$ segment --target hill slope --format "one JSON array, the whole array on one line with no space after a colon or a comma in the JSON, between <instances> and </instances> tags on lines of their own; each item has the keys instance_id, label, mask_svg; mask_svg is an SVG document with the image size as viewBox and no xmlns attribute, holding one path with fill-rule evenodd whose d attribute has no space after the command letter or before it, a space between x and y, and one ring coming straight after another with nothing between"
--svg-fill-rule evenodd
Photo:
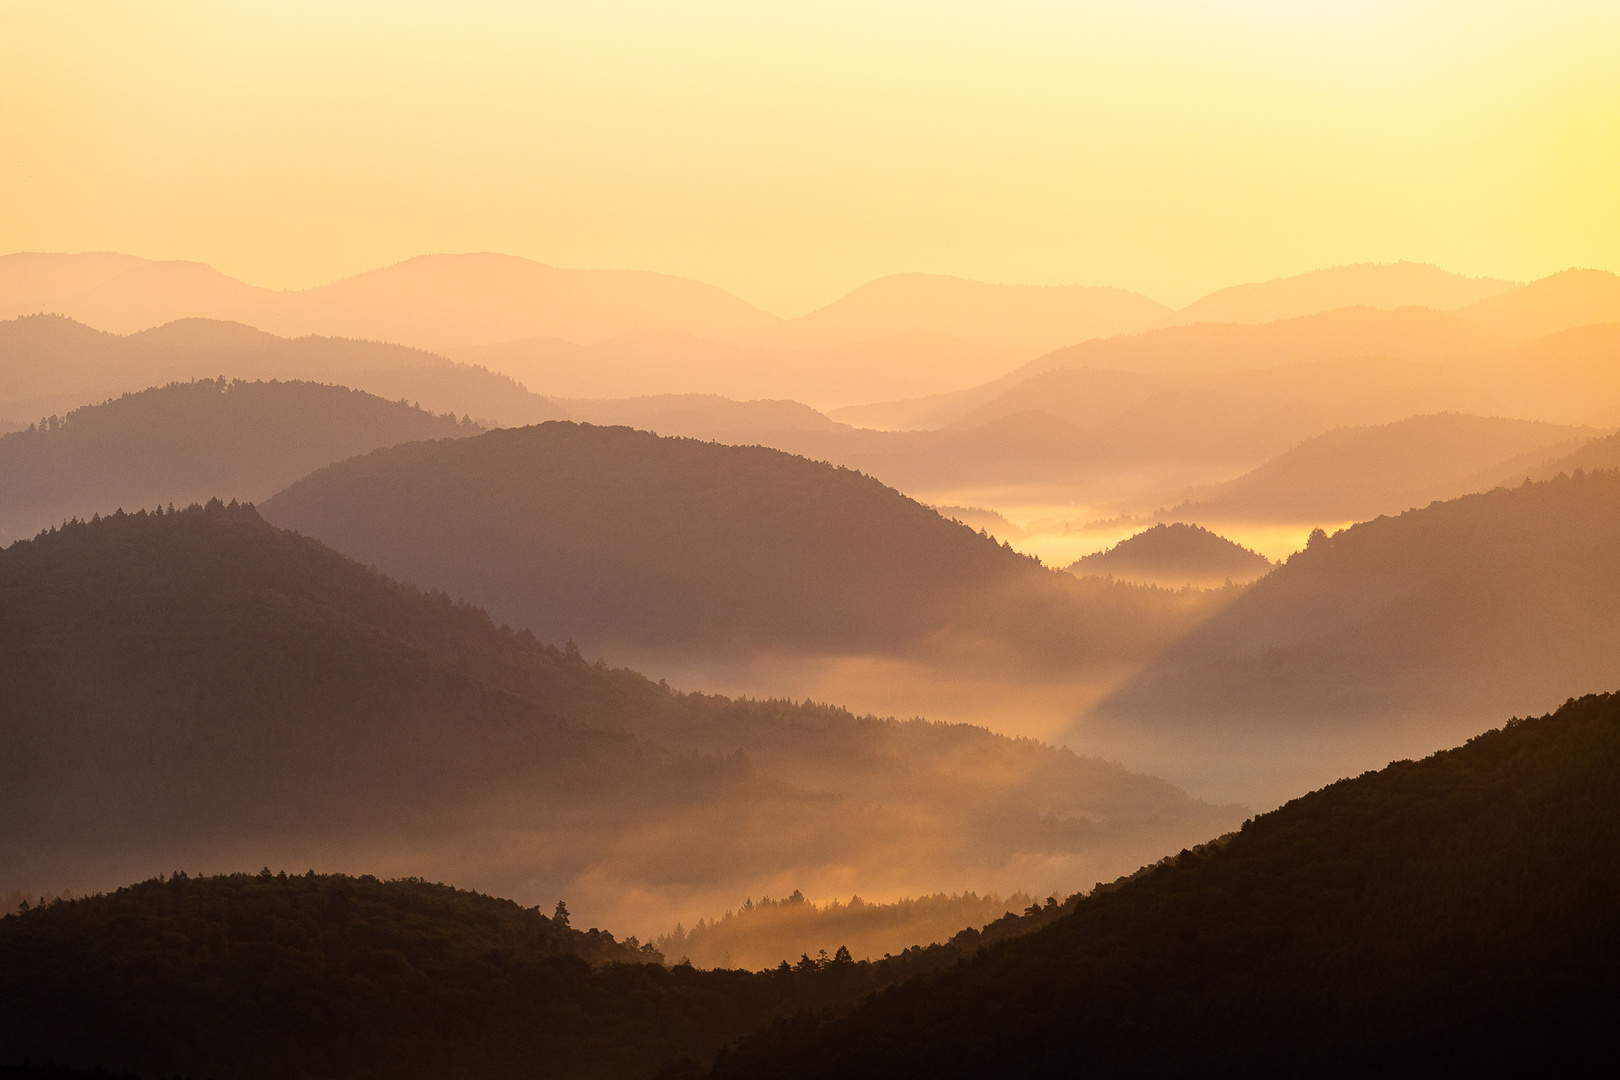
<instances>
[{"instance_id":1,"label":"hill slope","mask_svg":"<svg viewBox=\"0 0 1620 1080\"><path fill-rule=\"evenodd\" d=\"M789 322L793 336L808 343L825 344L873 339L923 329L985 346L1017 347L1027 355L1093 338L1136 332L1169 312L1168 308L1142 295L1113 287L996 285L947 276L915 273L890 275L867 283L829 304Z\"/></svg>"},{"instance_id":2,"label":"hill slope","mask_svg":"<svg viewBox=\"0 0 1620 1080\"><path fill-rule=\"evenodd\" d=\"M1082 557L1069 567L1070 573L1105 575L1123 579L1173 587L1188 585L1206 587L1226 581L1245 583L1270 571L1272 566L1266 558L1196 525L1177 523L1160 523L1119 543L1112 548Z\"/></svg>"},{"instance_id":3,"label":"hill slope","mask_svg":"<svg viewBox=\"0 0 1620 1080\"><path fill-rule=\"evenodd\" d=\"M382 874L448 877L534 903L566 896L579 911L645 932L734 906L745 894L911 896L952 888L1048 890L1076 874L1136 865L1152 850L1232 822L1235 809L1197 804L1169 785L1072 752L964 726L858 717L833 707L688 695L493 625L484 613L399 585L311 540L267 526L252 510L213 505L183 512L119 515L69 526L0 551L0 794L0 886L88 891L174 868L358 865Z\"/></svg>"},{"instance_id":4,"label":"hill slope","mask_svg":"<svg viewBox=\"0 0 1620 1080\"><path fill-rule=\"evenodd\" d=\"M825 407L881 398L971 387L997 377L1036 350L1004 345L984 346L929 330L909 330L857 341L810 345L793 341L771 345L746 345L711 342L681 331L650 329L626 332L586 346L552 336L445 350L454 359L503 371L546 394L559 397L610 398L673 394L712 394L740 398L792 398Z\"/></svg>"},{"instance_id":5,"label":"hill slope","mask_svg":"<svg viewBox=\"0 0 1620 1080\"><path fill-rule=\"evenodd\" d=\"M265 515L407 580L447 590L548 638L572 637L595 648L621 644L679 651L722 650L745 655L778 648L838 654L954 655L958 661L1081 667L1143 655L1198 615L1175 598L1122 587L1084 584L1047 570L865 476L760 447L732 447L564 422L379 452L317 472L265 503Z\"/></svg>"},{"instance_id":6,"label":"hill slope","mask_svg":"<svg viewBox=\"0 0 1620 1080\"><path fill-rule=\"evenodd\" d=\"M1253 520L1274 521L1341 522L1395 513L1492 485L1509 471L1509 461L1528 454L1544 458L1568 452L1596 431L1533 421L1446 413L1415 417L1382 426L1339 428L1312 438L1242 476L1194 496L1191 505L1177 511L1222 521Z\"/></svg>"},{"instance_id":7,"label":"hill slope","mask_svg":"<svg viewBox=\"0 0 1620 1080\"><path fill-rule=\"evenodd\" d=\"M911 428L978 424L1011 413L1039 407L1091 429L1082 417L1119 414L1158 395L1186 394L1220 399L1197 426L1204 427L1235 406L1251 419L1263 419L1260 402L1303 397L1310 406L1324 399L1337 415L1364 417L1362 398L1416 397L1379 421L1446 408L1477 409L1474 396L1458 397L1452 373L1437 365L1512 345L1522 337L1489 329L1456 316L1414 307L1385 311L1361 306L1255 325L1206 323L1165 327L1132 335L1089 341L1048 353L991 382L952 394L838 410L834 418L873 426ZM1062 380L1085 373L1105 396L1092 403L1081 389ZM1141 415L1151 418L1157 405L1150 405ZM1468 379L1477 384L1478 371L1468 371Z\"/></svg>"},{"instance_id":8,"label":"hill slope","mask_svg":"<svg viewBox=\"0 0 1620 1080\"><path fill-rule=\"evenodd\" d=\"M0 297L0 307L23 313L58 311L114 333L129 333L187 317L240 321L273 333L297 336L312 334L394 341L421 348L488 343L546 334L587 342L646 326L681 329L717 340L752 340L781 321L716 288L682 278L646 272L560 269L512 256L474 253L426 255L303 291L277 291L248 285L200 263L138 261L112 276L90 275L89 259L99 271L106 257L62 255L32 257L31 270L53 272L64 288L51 295L37 288L28 297L36 306L22 306L22 298ZM7 263L22 256L0 258L0 282Z\"/></svg>"},{"instance_id":9,"label":"hill slope","mask_svg":"<svg viewBox=\"0 0 1620 1080\"><path fill-rule=\"evenodd\" d=\"M1529 336L1540 336L1588 325L1620 321L1620 275L1601 270L1572 268L1478 302L1460 310L1459 314L1485 325Z\"/></svg>"},{"instance_id":10,"label":"hill slope","mask_svg":"<svg viewBox=\"0 0 1620 1080\"><path fill-rule=\"evenodd\" d=\"M1081 727L1097 739L1139 740L1134 760L1154 760L1186 781L1189 767L1215 769L1220 761L1254 784L1292 760L1298 770L1269 789L1274 797L1299 784L1357 771L1372 761L1419 753L1453 740L1492 714L1539 711L1569 694L1620 683L1620 624L1612 616L1620 597L1620 474L1607 471L1473 495L1353 526L1329 538L1322 534L1097 706ZM1204 758L1202 765L1171 768L1165 747ZM1264 806L1267 797L1247 787L1245 798ZM1161 753L1145 758L1140 746L1156 741Z\"/></svg>"},{"instance_id":11,"label":"hill slope","mask_svg":"<svg viewBox=\"0 0 1620 1080\"><path fill-rule=\"evenodd\" d=\"M351 386L390 398L405 397L429 408L501 423L529 423L566 416L563 410L506 377L415 349L369 341L311 337L286 340L239 323L191 317L124 336L102 332L60 316L35 315L0 323L0 414L29 421L43 414L59 413L121 393L129 393L171 381L224 376L241 379L305 379Z\"/></svg>"},{"instance_id":12,"label":"hill slope","mask_svg":"<svg viewBox=\"0 0 1620 1080\"><path fill-rule=\"evenodd\" d=\"M411 879L387 881L338 875L273 876L196 877L183 873L0 919L0 960L12 976L0 992L0 1062L42 1061L157 1075L272 1077L295 1073L314 1077L466 1075L472 1065L480 1076L651 1077L668 1059L711 1053L722 1041L757 1025L797 1000L839 995L831 977L780 978L660 968L661 957L592 927L588 932L504 900Z\"/></svg>"},{"instance_id":13,"label":"hill slope","mask_svg":"<svg viewBox=\"0 0 1620 1080\"><path fill-rule=\"evenodd\" d=\"M1390 264L1369 263L1334 267L1288 277L1227 287L1208 294L1163 320L1170 326L1197 323L1261 323L1358 306L1388 309L1415 306L1444 311L1463 307L1515 288L1512 282L1453 274L1432 265L1402 261Z\"/></svg>"},{"instance_id":14,"label":"hill slope","mask_svg":"<svg viewBox=\"0 0 1620 1080\"><path fill-rule=\"evenodd\" d=\"M1060 368L1088 368L1161 374L1205 374L1351 357L1380 357L1430 361L1476 354L1515 340L1467 319L1416 307L1387 311L1369 307L1349 307L1327 312L1257 324L1213 323L1167 327L1132 335L1087 342L1054 351L1029 362L1009 377L1017 379Z\"/></svg>"},{"instance_id":15,"label":"hill slope","mask_svg":"<svg viewBox=\"0 0 1620 1080\"><path fill-rule=\"evenodd\" d=\"M265 498L317 467L383 446L424 439L465 436L481 428L347 388L300 382L226 382L221 379L172 384L76 410L26 431L0 436L0 544L26 536L69 519L166 504L203 503L213 496L251 501Z\"/></svg>"},{"instance_id":16,"label":"hill slope","mask_svg":"<svg viewBox=\"0 0 1620 1080\"><path fill-rule=\"evenodd\" d=\"M1620 697L1608 695L1569 702L1555 715L1510 723L1459 748L1332 785L1246 824L1241 832L1080 901L1074 914L1033 935L990 947L968 964L879 993L843 1020L810 1019L777 1028L721 1059L715 1077L1028 1077L1063 1075L1356 1075L1588 1068L1607 1044L1620 944L1610 905L1620 885L1620 836L1613 808L1620 799Z\"/></svg>"}]
</instances>

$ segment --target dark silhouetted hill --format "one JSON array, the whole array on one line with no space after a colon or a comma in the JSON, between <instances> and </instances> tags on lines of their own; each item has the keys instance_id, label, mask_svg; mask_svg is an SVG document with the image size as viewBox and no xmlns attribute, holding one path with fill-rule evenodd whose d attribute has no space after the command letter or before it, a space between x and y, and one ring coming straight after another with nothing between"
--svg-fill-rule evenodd
<instances>
[{"instance_id":1,"label":"dark silhouetted hill","mask_svg":"<svg viewBox=\"0 0 1620 1080\"><path fill-rule=\"evenodd\" d=\"M1593 430L1534 421L1447 413L1415 417L1379 427L1345 427L1315 436L1244 475L1196 495L1179 512L1221 521L1316 522L1339 523L1390 514L1492 486L1509 472L1511 460L1528 455L1544 459L1567 452L1597 433Z\"/></svg>"},{"instance_id":2,"label":"dark silhouetted hill","mask_svg":"<svg viewBox=\"0 0 1620 1080\"><path fill-rule=\"evenodd\" d=\"M1074 906L1052 898L1017 915L989 902L922 903L966 917L994 919L980 929L954 922L949 939L872 961L855 959L847 947L772 963L769 970L700 970L683 960L670 967L653 947L595 927L580 931L563 903L549 916L506 900L410 878L381 881L372 876L273 873L267 868L257 874L159 876L112 892L8 912L0 921L0 959L9 977L0 987L0 1076L10 1080L111 1080L112 1075L354 1078L392 1076L651 1078L669 1068L689 1075L727 1042L785 1014L846 1004L921 972L947 968L984 947L1050 926ZM771 911L814 909L797 894ZM853 908L839 905L823 912L833 924Z\"/></svg>"},{"instance_id":3,"label":"dark silhouetted hill","mask_svg":"<svg viewBox=\"0 0 1620 1080\"><path fill-rule=\"evenodd\" d=\"M319 471L265 503L266 516L403 578L465 598L546 638L571 637L594 648L620 643L666 650L749 653L779 649L840 654L958 654L963 662L1013 662L1078 667L1139 655L1184 629L1201 612L1168 594L1080 581L1041 566L861 474L761 447L733 447L564 422L386 450Z\"/></svg>"},{"instance_id":4,"label":"dark silhouetted hill","mask_svg":"<svg viewBox=\"0 0 1620 1080\"><path fill-rule=\"evenodd\" d=\"M28 430L0 437L0 544L73 518L173 503L181 506L218 496L246 501L261 500L314 469L379 447L430 438L458 437L482 430L476 426L343 387L303 382L232 382L203 380L151 389L41 420Z\"/></svg>"},{"instance_id":5,"label":"dark silhouetted hill","mask_svg":"<svg viewBox=\"0 0 1620 1080\"><path fill-rule=\"evenodd\" d=\"M668 1060L711 1053L720 1043L799 1003L848 995L834 972L776 976L663 968L661 955L593 927L587 931L512 902L414 879L381 881L369 876L269 874L211 877L176 875L0 919L0 955L10 976L0 994L0 1062L46 1061L159 1076L460 1076L474 1064L481 1076L651 1077Z\"/></svg>"},{"instance_id":6,"label":"dark silhouetted hill","mask_svg":"<svg viewBox=\"0 0 1620 1080\"><path fill-rule=\"evenodd\" d=\"M1163 865L1082 898L1072 914L1033 934L991 946L966 963L879 993L842 1018L824 1013L780 1024L723 1056L710 1075L717 1078L1046 1077L1072 1075L1339 1076L1591 1071L1606 1054L1613 1007L1620 998L1620 934L1611 913L1620 882L1620 696L1606 695L1569 702L1555 714L1511 723L1451 750L1331 785L1245 824L1241 832L1167 859Z\"/></svg>"},{"instance_id":7,"label":"dark silhouetted hill","mask_svg":"<svg viewBox=\"0 0 1620 1080\"><path fill-rule=\"evenodd\" d=\"M1094 574L1171 587L1187 585L1206 587L1228 581L1245 584L1272 570L1272 564L1263 556L1194 524L1162 522L1121 542L1107 550L1082 557L1069 567L1071 573L1086 575Z\"/></svg>"},{"instance_id":8,"label":"dark silhouetted hill","mask_svg":"<svg viewBox=\"0 0 1620 1080\"><path fill-rule=\"evenodd\" d=\"M974 727L860 717L830 706L688 695L493 624L484 612L402 586L310 539L268 526L251 508L211 505L157 516L143 511L72 524L0 552L0 845L0 884L81 894L177 867L362 865L388 876L450 877L535 904L564 896L594 919L656 932L764 891L829 896L852 887L877 899L968 887L1006 892L1136 865L1154 850L1229 825L1239 810L1197 803L1169 785L1090 757Z\"/></svg>"}]
</instances>

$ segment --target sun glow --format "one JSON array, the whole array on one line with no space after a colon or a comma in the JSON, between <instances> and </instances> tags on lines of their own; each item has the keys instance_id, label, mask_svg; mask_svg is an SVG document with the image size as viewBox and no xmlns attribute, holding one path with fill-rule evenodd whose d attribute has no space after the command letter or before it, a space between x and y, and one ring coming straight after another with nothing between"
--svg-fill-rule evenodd
<instances>
[{"instance_id":1,"label":"sun glow","mask_svg":"<svg viewBox=\"0 0 1620 1080\"><path fill-rule=\"evenodd\" d=\"M426 251L504 250L559 265L654 268L713 282L784 314L797 314L883 272L928 270L1003 282L1123 284L1177 305L1213 287L1336 263L1410 258L1521 281L1573 264L1614 266L1619 245L1620 18L1610 4L1219 4L1189 1L1145 4L476 4L10 4L0 16L1 250L124 250L152 257L201 259L257 284L304 287Z\"/></svg>"}]
</instances>

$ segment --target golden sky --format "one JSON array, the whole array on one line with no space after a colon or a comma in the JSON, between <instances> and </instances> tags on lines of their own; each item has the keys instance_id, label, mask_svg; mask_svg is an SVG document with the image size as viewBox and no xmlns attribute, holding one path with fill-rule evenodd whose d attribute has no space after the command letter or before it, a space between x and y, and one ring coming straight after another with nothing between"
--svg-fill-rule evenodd
<instances>
[{"instance_id":1,"label":"golden sky","mask_svg":"<svg viewBox=\"0 0 1620 1080\"><path fill-rule=\"evenodd\" d=\"M1470 273L1527 279L1575 264L1620 270L1620 0L1272 2L966 2L470 2L0 2L0 250L106 250L205 261L256 284L301 288L428 251L498 250L559 265L654 269L707 280L784 315L798 314L878 274L917 269L1002 282L1121 284L1177 305L1222 285L1346 262L1415 259Z\"/></svg>"}]
</instances>

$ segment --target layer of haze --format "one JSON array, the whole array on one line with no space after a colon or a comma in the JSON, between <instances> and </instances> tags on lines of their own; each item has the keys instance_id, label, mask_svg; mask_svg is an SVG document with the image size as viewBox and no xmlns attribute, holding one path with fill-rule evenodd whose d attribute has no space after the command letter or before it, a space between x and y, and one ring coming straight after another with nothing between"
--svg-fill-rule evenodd
<instances>
[{"instance_id":1,"label":"layer of haze","mask_svg":"<svg viewBox=\"0 0 1620 1080\"><path fill-rule=\"evenodd\" d=\"M925 270L996 282L1119 284L1178 307L1212 288L1335 264L1413 258L1468 273L1524 281L1570 265L1614 266L1619 248L1620 8L1597 2L1282 3L1278 2L749 4L720 2L385 4L13 3L0 7L0 250L116 250L202 261L268 287L307 287L427 251L500 250L558 265L654 269L714 283L782 315L798 315L884 273Z\"/></svg>"}]
</instances>

